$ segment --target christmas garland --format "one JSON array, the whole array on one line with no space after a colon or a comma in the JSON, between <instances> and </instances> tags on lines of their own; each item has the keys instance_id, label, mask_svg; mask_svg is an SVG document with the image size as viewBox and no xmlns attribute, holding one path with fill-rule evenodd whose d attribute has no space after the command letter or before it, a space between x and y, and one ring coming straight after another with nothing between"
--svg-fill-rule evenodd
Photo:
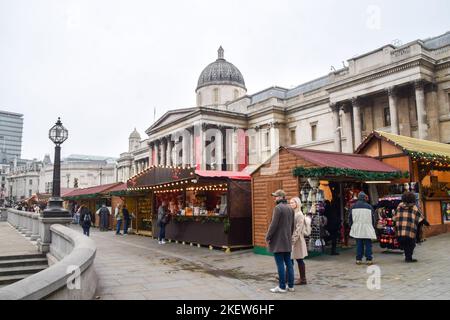
<instances>
[{"instance_id":1,"label":"christmas garland","mask_svg":"<svg viewBox=\"0 0 450 320\"><path fill-rule=\"evenodd\" d=\"M323 167L314 167L310 168L302 167L298 167L293 170L293 175L297 177L316 177L316 178L332 176L345 176L354 178L362 180L373 181L389 180L394 179L409 178L409 172L394 171L396 172L376 172L353 169L345 168Z\"/></svg>"}]
</instances>

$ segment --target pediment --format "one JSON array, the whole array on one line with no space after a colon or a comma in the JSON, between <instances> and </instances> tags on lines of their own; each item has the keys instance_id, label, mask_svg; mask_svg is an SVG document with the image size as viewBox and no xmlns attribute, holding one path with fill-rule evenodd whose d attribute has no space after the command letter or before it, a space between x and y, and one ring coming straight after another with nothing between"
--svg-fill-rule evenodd
<instances>
[{"instance_id":1,"label":"pediment","mask_svg":"<svg viewBox=\"0 0 450 320\"><path fill-rule=\"evenodd\" d=\"M153 124L150 127L146 132L154 130L161 127L165 126L178 120L188 115L193 112L197 108L189 108L185 109L173 110L167 112L161 117Z\"/></svg>"}]
</instances>

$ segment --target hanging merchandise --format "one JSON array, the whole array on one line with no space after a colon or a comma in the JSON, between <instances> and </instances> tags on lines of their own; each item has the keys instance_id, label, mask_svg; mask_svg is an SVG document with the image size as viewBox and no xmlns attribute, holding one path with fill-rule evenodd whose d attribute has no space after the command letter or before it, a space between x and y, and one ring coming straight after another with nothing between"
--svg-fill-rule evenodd
<instances>
[{"instance_id":1,"label":"hanging merchandise","mask_svg":"<svg viewBox=\"0 0 450 320\"><path fill-rule=\"evenodd\" d=\"M381 248L391 249L393 250L400 249L400 245L398 241L396 236L395 223L393 219L398 205L401 201L401 196L388 196L380 199L377 207L376 212L378 216L377 229L378 236Z\"/></svg>"}]
</instances>

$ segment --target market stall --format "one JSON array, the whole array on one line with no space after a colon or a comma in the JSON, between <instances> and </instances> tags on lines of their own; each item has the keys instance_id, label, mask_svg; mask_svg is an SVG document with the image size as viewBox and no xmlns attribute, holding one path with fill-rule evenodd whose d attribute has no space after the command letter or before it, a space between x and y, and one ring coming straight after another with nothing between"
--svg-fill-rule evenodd
<instances>
[{"instance_id":1,"label":"market stall","mask_svg":"<svg viewBox=\"0 0 450 320\"><path fill-rule=\"evenodd\" d=\"M113 217L113 213L112 208L113 204L120 199L115 198L108 193L110 190L123 184L120 182L115 183L97 186L87 188L77 189L62 196L63 199L66 203L65 207L71 207L84 205L88 207L90 211L94 214L94 221L93 226L98 227L100 218L95 214L98 209L103 205L101 204L106 204L111 213L110 218L109 225L111 229L113 228L115 221Z\"/></svg>"},{"instance_id":2,"label":"market stall","mask_svg":"<svg viewBox=\"0 0 450 320\"><path fill-rule=\"evenodd\" d=\"M157 222L157 212L163 201L167 203L172 216L171 222L166 226L166 238L170 240L193 244L232 249L251 246L251 207L250 176L240 172L218 171L203 171L192 168L160 167L152 167L133 177L128 182L128 192L139 192L146 191L150 193L147 197L152 218L152 232L155 237L158 231Z\"/></svg>"},{"instance_id":3,"label":"market stall","mask_svg":"<svg viewBox=\"0 0 450 320\"><path fill-rule=\"evenodd\" d=\"M394 180L392 184L385 186L383 192L385 196L398 197L405 191L412 191L416 193L417 200L418 205L431 225L426 236L434 235L450 231L449 215L450 207L450 145L437 142L412 138L379 131L373 131L359 147L356 152L362 154L371 156L402 171L407 171L409 174L409 179Z\"/></svg>"},{"instance_id":4,"label":"market stall","mask_svg":"<svg viewBox=\"0 0 450 320\"><path fill-rule=\"evenodd\" d=\"M343 225L341 242L348 246L348 213L360 191L364 191L369 195L372 202L377 202L378 198L376 185L385 183L405 176L401 171L368 156L292 148L281 147L272 157L252 173L253 215L253 237L255 253L267 254L265 238L272 216L273 209L275 204L270 194L278 189L283 189L287 194L289 198L297 196L302 200L303 212L312 216L312 235L307 239L309 251L320 253L324 251L325 239L327 235L324 215L326 199L334 212L339 212Z\"/></svg>"},{"instance_id":5,"label":"market stall","mask_svg":"<svg viewBox=\"0 0 450 320\"><path fill-rule=\"evenodd\" d=\"M131 232L141 235L149 236L153 236L152 227L152 194L148 191L135 191L127 190L127 184L124 183L110 190L109 193L113 199L118 199L112 202L112 212L113 214L118 203L122 209L125 204L129 212L131 221L130 226ZM114 227L116 226L116 218L115 220Z\"/></svg>"}]
</instances>

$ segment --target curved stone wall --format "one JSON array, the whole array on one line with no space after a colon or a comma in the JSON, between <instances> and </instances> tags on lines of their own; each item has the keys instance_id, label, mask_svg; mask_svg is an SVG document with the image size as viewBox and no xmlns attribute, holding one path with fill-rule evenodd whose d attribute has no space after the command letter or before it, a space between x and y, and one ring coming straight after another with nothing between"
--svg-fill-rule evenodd
<instances>
[{"instance_id":1,"label":"curved stone wall","mask_svg":"<svg viewBox=\"0 0 450 320\"><path fill-rule=\"evenodd\" d=\"M0 300L30 300L47 299L70 300L91 299L94 297L98 281L94 266L94 261L96 253L96 247L94 241L78 232L62 225L55 224L50 227L51 232L50 259L51 266L43 271L30 276L20 281L0 289ZM8 209L8 220L13 226L18 227L15 223L20 223L20 225L28 225L27 219L34 220L31 214L11 209Z\"/></svg>"}]
</instances>

